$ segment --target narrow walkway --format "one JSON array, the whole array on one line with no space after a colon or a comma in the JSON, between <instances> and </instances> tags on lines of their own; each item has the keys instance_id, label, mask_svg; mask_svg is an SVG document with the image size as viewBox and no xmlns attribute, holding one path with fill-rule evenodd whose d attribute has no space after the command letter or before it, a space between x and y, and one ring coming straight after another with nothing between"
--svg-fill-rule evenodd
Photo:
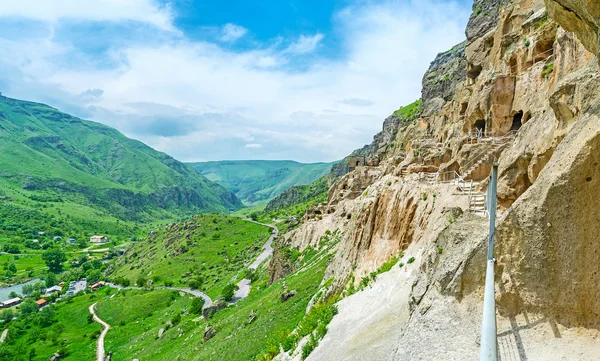
<instances>
[{"instance_id":1,"label":"narrow walkway","mask_svg":"<svg viewBox=\"0 0 600 361\"><path fill-rule=\"evenodd\" d=\"M97 357L97 361L105 361L105 355L104 340L107 333L110 328L110 325L102 320L96 315L94 307L95 307L96 303L89 306L89 311L93 316L94 321L102 325L103 329L97 341L97 349L96 353Z\"/></svg>"},{"instance_id":2,"label":"narrow walkway","mask_svg":"<svg viewBox=\"0 0 600 361\"><path fill-rule=\"evenodd\" d=\"M7 336L8 332L8 328L4 330L0 336L0 344L4 342Z\"/></svg>"},{"instance_id":3,"label":"narrow walkway","mask_svg":"<svg viewBox=\"0 0 600 361\"><path fill-rule=\"evenodd\" d=\"M248 221L265 226L272 228L272 232L270 237L263 247L263 251L248 268L254 270L256 270L260 265L263 262L272 255L273 251L272 244L275 238L278 234L278 230L276 226L271 224L264 224L253 220L247 219ZM247 279L243 279L237 283L238 289L235 293L232 302L235 303L243 299L249 295L251 287L251 280Z\"/></svg>"}]
</instances>

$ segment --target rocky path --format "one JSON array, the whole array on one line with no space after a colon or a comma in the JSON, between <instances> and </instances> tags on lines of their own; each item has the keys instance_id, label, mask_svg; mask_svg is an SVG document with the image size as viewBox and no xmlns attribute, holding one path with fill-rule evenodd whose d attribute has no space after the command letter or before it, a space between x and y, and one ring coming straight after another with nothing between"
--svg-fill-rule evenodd
<instances>
[{"instance_id":1,"label":"rocky path","mask_svg":"<svg viewBox=\"0 0 600 361\"><path fill-rule=\"evenodd\" d=\"M249 267L249 269L256 270L259 265L272 255L273 251L272 244L275 238L278 234L278 230L276 226L271 224L265 224L248 219L247 220L254 223L259 224L272 228L271 236L268 240L263 247L263 251L254 261ZM239 301L247 297L250 291L251 285L251 280L247 279L243 279L237 283L238 289L235 293L233 299L234 303Z\"/></svg>"},{"instance_id":2,"label":"rocky path","mask_svg":"<svg viewBox=\"0 0 600 361\"><path fill-rule=\"evenodd\" d=\"M102 325L103 329L97 341L97 349L96 353L97 357L97 361L105 361L105 355L104 340L107 333L110 328L110 325L102 320L96 315L95 311L95 307L96 303L89 306L89 311L93 316L94 321Z\"/></svg>"}]
</instances>

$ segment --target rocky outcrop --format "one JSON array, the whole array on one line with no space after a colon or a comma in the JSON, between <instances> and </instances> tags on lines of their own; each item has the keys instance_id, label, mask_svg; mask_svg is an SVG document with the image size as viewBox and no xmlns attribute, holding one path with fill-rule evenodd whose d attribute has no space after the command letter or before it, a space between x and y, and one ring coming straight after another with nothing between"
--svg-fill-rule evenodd
<instances>
[{"instance_id":1,"label":"rocky outcrop","mask_svg":"<svg viewBox=\"0 0 600 361\"><path fill-rule=\"evenodd\" d=\"M471 191L483 190L493 161L499 162L498 198L500 204L496 240L498 312L514 330L515 316L535 314L566 327L599 328L600 311L599 260L596 237L600 230L597 208L600 173L600 71L590 39L598 34L593 28L599 18L596 3L586 6L589 1L547 0L548 12L542 0L476 0L462 56L452 51L440 54L428 72L432 77L423 81L423 111L414 122L400 123L395 137L384 150L379 149L377 166L356 168L338 179L330 188L327 201L313 217L306 217L297 228L283 236L285 246L303 250L307 247L318 247L319 238L328 230L341 230L341 238L324 277L334 277L337 291L378 269L391 256L405 250L418 257L419 269L411 268L407 305L411 317L418 321L432 309L439 312L467 299L479 311L485 272L487 220L449 209L468 210L468 197L458 192L455 186L434 181L451 179L459 173L482 183ZM551 1L571 10L571 20L563 20L551 6ZM457 82L445 84L433 81L448 72L457 74ZM432 338L432 328L416 329L413 322L406 325ZM399 360L415 357L408 348Z\"/></svg>"},{"instance_id":2,"label":"rocky outcrop","mask_svg":"<svg viewBox=\"0 0 600 361\"><path fill-rule=\"evenodd\" d=\"M456 86L466 80L466 61L464 55L466 42L457 45L448 51L438 54L423 77L422 100L423 98L423 116L430 116L441 109L444 104L454 96Z\"/></svg>"},{"instance_id":3,"label":"rocky outcrop","mask_svg":"<svg viewBox=\"0 0 600 361\"><path fill-rule=\"evenodd\" d=\"M545 0L549 15L565 29L576 34L578 38L589 51L600 56L600 3L595 0Z\"/></svg>"}]
</instances>

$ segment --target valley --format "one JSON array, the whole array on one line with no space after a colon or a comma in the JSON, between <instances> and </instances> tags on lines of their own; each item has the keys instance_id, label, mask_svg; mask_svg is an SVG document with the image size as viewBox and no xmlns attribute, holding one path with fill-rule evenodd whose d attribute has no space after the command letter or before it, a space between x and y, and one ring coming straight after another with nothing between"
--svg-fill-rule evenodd
<instances>
[{"instance_id":1,"label":"valley","mask_svg":"<svg viewBox=\"0 0 600 361\"><path fill-rule=\"evenodd\" d=\"M0 97L0 285L15 285L0 296L0 361L142 361L165 360L198 361L401 361L438 360L593 361L600 355L600 257L598 253L600 168L600 7L593 0L474 0L462 40L434 57L422 77L420 99L392 108L371 142L330 163L260 160L183 163L105 125L76 118L42 104ZM214 150L226 155L234 147L245 154L275 154L273 135L283 136L285 128L293 129L310 154L324 154L359 131L351 126L377 103L356 97L323 103L323 114L298 111L288 105L293 121L283 120L267 132L244 123L255 113L240 100L233 116L240 125L200 131L194 126L225 115L206 105L175 107L153 104L122 106L173 112L177 118L159 118L161 135L143 135L165 147L204 159L196 151L226 133L232 143ZM251 64L254 77L275 66L275 58L263 57L255 64L251 54L234 62ZM218 38L233 51L247 30L228 23L230 32ZM315 129L334 113L336 136ZM309 43L290 45L279 54L303 55ZM310 89L298 73L287 79L294 87ZM132 117L154 131L156 118ZM288 135L279 151L286 151L296 138ZM360 16L347 7L342 15ZM375 11L373 18L391 14ZM349 81L337 77L342 88ZM318 99L330 89L320 89ZM280 116L278 105L270 111Z\"/></svg>"}]
</instances>

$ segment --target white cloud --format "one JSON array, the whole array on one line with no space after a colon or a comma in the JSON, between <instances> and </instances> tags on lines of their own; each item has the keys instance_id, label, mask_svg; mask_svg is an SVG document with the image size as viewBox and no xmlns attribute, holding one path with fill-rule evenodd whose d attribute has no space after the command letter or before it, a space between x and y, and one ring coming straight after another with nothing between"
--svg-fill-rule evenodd
<instances>
[{"instance_id":1,"label":"white cloud","mask_svg":"<svg viewBox=\"0 0 600 361\"><path fill-rule=\"evenodd\" d=\"M247 144L246 143L245 148L262 148L262 144L254 143L250 143L252 144Z\"/></svg>"},{"instance_id":2,"label":"white cloud","mask_svg":"<svg viewBox=\"0 0 600 361\"><path fill-rule=\"evenodd\" d=\"M375 5L348 7L334 17L334 31L340 38L341 45L333 59L318 57L307 59L302 70L292 68L294 55L313 51L321 44L322 34L297 39L290 47L257 45L257 49L242 51L229 50L215 43L190 41L176 36L160 45L137 43L111 52L116 63L115 67L92 70L57 65L56 58L69 58L74 50L51 39L31 39L25 47L23 41L0 41L0 51L11 56L0 59L0 85L6 95L32 100L45 100L39 89L58 89L63 104L78 104L82 99L78 96L90 89L103 89L102 97L93 98L94 111L80 113L118 129L182 160L246 159L254 154L250 144L270 144L259 151L265 159L289 158L304 161L327 161L339 159L371 140L373 135L380 130L384 118L400 106L410 103L420 96L422 76L437 53L448 49L462 40L470 9L450 2L414 1L397 0ZM159 122L175 122L169 136L156 135L163 128ZM173 110L167 112L147 104L160 104ZM182 114L176 120L167 114ZM17 68L24 74L16 75L13 68ZM10 79L10 85L5 85L2 79ZM149 133L148 126L158 131Z\"/></svg>"},{"instance_id":3,"label":"white cloud","mask_svg":"<svg viewBox=\"0 0 600 361\"><path fill-rule=\"evenodd\" d=\"M288 52L294 54L304 54L313 52L317 48L324 37L323 34L318 33L313 36L309 36L301 35L298 40L289 45L285 52Z\"/></svg>"},{"instance_id":4,"label":"white cloud","mask_svg":"<svg viewBox=\"0 0 600 361\"><path fill-rule=\"evenodd\" d=\"M9 0L0 2L0 17L18 17L50 22L55 22L65 19L84 21L118 21L129 20L151 24L163 30L173 31L172 20L172 15L170 7L159 4L157 0L128 0L124 1L114 0L95 0L91 1L73 0L21 0L15 1Z\"/></svg>"},{"instance_id":5,"label":"white cloud","mask_svg":"<svg viewBox=\"0 0 600 361\"><path fill-rule=\"evenodd\" d=\"M241 26L232 23L228 23L223 26L222 30L222 34L219 40L226 42L233 42L244 36L247 32L247 29Z\"/></svg>"}]
</instances>

